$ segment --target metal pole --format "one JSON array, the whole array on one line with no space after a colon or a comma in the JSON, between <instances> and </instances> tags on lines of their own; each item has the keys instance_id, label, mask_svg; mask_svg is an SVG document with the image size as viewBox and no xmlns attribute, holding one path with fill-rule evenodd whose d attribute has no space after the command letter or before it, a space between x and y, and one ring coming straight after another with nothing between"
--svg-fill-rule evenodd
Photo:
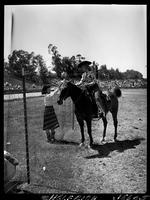
<instances>
[{"instance_id":1,"label":"metal pole","mask_svg":"<svg viewBox=\"0 0 150 200\"><path fill-rule=\"evenodd\" d=\"M72 130L74 130L74 114L75 106L72 100ZM73 82L74 84L74 81Z\"/></svg>"},{"instance_id":2,"label":"metal pole","mask_svg":"<svg viewBox=\"0 0 150 200\"><path fill-rule=\"evenodd\" d=\"M74 130L74 110L75 106L73 102L72 103L72 130Z\"/></svg>"},{"instance_id":3,"label":"metal pole","mask_svg":"<svg viewBox=\"0 0 150 200\"><path fill-rule=\"evenodd\" d=\"M27 114L26 99L26 95L25 82L25 78L24 65L22 68L22 72L23 88L23 94L24 110L24 116L25 128L25 132L26 148L26 154L27 170L27 181L29 185L30 182L30 175L29 160L29 155L28 140L28 134L27 119Z\"/></svg>"}]
</instances>

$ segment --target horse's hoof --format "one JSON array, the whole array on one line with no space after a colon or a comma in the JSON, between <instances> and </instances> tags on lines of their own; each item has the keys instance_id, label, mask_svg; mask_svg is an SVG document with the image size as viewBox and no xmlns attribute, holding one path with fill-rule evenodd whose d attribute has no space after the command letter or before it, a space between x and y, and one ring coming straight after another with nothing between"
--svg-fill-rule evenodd
<instances>
[{"instance_id":1,"label":"horse's hoof","mask_svg":"<svg viewBox=\"0 0 150 200\"><path fill-rule=\"evenodd\" d=\"M87 145L87 147L88 151L92 153L96 151L92 148L92 145Z\"/></svg>"},{"instance_id":2,"label":"horse's hoof","mask_svg":"<svg viewBox=\"0 0 150 200\"><path fill-rule=\"evenodd\" d=\"M105 141L105 139L103 139L102 138L101 143L104 143Z\"/></svg>"},{"instance_id":3,"label":"horse's hoof","mask_svg":"<svg viewBox=\"0 0 150 200\"><path fill-rule=\"evenodd\" d=\"M84 142L82 143L81 144L80 142L79 147L81 147L85 146Z\"/></svg>"},{"instance_id":4,"label":"horse's hoof","mask_svg":"<svg viewBox=\"0 0 150 200\"><path fill-rule=\"evenodd\" d=\"M120 141L115 138L114 139L114 142L118 142Z\"/></svg>"},{"instance_id":5,"label":"horse's hoof","mask_svg":"<svg viewBox=\"0 0 150 200\"><path fill-rule=\"evenodd\" d=\"M89 144L85 146L87 149L90 149L91 147Z\"/></svg>"},{"instance_id":6,"label":"horse's hoof","mask_svg":"<svg viewBox=\"0 0 150 200\"><path fill-rule=\"evenodd\" d=\"M88 145L92 148L94 145L94 143L90 143L90 145Z\"/></svg>"}]
</instances>

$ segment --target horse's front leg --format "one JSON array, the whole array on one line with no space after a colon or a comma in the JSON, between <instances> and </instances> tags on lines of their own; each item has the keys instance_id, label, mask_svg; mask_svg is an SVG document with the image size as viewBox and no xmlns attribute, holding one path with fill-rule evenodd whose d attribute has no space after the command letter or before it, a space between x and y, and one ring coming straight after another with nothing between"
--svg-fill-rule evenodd
<instances>
[{"instance_id":1,"label":"horse's front leg","mask_svg":"<svg viewBox=\"0 0 150 200\"><path fill-rule=\"evenodd\" d=\"M107 121L106 116L103 116L102 118L104 127L103 134L102 142L105 141L106 131L107 125Z\"/></svg>"},{"instance_id":2,"label":"horse's front leg","mask_svg":"<svg viewBox=\"0 0 150 200\"><path fill-rule=\"evenodd\" d=\"M84 144L85 139L84 134L84 123L83 119L82 119L77 115L76 115L78 123L79 123L81 134L81 141L80 146L83 146Z\"/></svg>"},{"instance_id":3,"label":"horse's front leg","mask_svg":"<svg viewBox=\"0 0 150 200\"><path fill-rule=\"evenodd\" d=\"M92 132L91 128L92 124L92 120L90 119L88 119L86 120L87 128L90 140L90 146L94 145L93 144Z\"/></svg>"}]
</instances>

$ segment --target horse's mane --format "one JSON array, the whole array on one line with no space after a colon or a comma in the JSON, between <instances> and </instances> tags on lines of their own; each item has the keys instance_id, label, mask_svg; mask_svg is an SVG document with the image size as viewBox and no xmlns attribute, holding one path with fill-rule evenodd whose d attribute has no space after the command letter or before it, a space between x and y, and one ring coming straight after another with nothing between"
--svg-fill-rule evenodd
<instances>
[{"instance_id":1,"label":"horse's mane","mask_svg":"<svg viewBox=\"0 0 150 200\"><path fill-rule=\"evenodd\" d=\"M82 90L82 89L70 81L67 83L67 85L77 89L80 91Z\"/></svg>"}]
</instances>

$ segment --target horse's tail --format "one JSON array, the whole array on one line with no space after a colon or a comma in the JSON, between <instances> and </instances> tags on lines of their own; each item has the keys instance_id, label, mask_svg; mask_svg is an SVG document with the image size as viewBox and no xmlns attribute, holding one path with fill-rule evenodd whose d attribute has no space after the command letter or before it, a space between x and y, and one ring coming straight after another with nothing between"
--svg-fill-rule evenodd
<instances>
[{"instance_id":1,"label":"horse's tail","mask_svg":"<svg viewBox=\"0 0 150 200\"><path fill-rule=\"evenodd\" d=\"M115 95L116 97L117 95L117 98L121 97L122 93L119 87L115 87L113 91L113 92Z\"/></svg>"}]
</instances>

